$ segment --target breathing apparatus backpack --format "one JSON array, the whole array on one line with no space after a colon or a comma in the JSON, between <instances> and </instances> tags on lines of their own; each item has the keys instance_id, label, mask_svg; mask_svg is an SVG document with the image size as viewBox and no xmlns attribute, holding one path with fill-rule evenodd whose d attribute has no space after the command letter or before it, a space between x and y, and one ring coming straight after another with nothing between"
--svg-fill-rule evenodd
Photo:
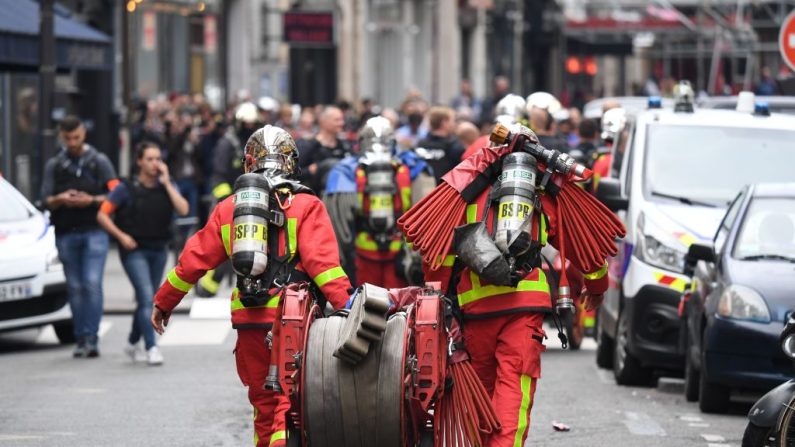
<instances>
[{"instance_id":1,"label":"breathing apparatus backpack","mask_svg":"<svg viewBox=\"0 0 795 447\"><path fill-rule=\"evenodd\" d=\"M502 168L498 177L492 188L483 211L480 221L455 228L454 237L454 250L461 262L491 284L514 287L533 269L541 266L541 257L540 228L533 228L534 215L538 214L539 220L544 218L540 211L540 203L536 190L538 172L537 163L534 157L526 153L518 152L506 155L502 162ZM486 223L490 212L494 213L492 233L489 233Z\"/></svg>"},{"instance_id":2,"label":"breathing apparatus backpack","mask_svg":"<svg viewBox=\"0 0 795 447\"><path fill-rule=\"evenodd\" d=\"M378 246L379 251L385 252L389 251L389 247L397 231L396 222L405 206L402 202L411 198L401 198L400 203L396 203L396 197L399 190L411 187L411 182L408 172L403 173L396 169L392 159L383 159L361 163L357 171L357 189L359 197L360 214L357 227L369 233Z\"/></svg>"},{"instance_id":3,"label":"breathing apparatus backpack","mask_svg":"<svg viewBox=\"0 0 795 447\"><path fill-rule=\"evenodd\" d=\"M233 215L232 246L231 262L236 275L239 297L244 307L258 307L266 304L272 295L272 287L282 288L290 282L309 281L308 275L294 268L299 259L298 254L290 260L290 253L295 251L295 247L290 247L290 239L284 231L285 255L278 256L279 240L279 229L284 227L286 221L284 213L281 209L281 203L290 200L290 196L297 193L312 193L309 189L299 183L282 179L272 180L259 173L242 174L236 181L234 190L235 200Z\"/></svg>"}]
</instances>

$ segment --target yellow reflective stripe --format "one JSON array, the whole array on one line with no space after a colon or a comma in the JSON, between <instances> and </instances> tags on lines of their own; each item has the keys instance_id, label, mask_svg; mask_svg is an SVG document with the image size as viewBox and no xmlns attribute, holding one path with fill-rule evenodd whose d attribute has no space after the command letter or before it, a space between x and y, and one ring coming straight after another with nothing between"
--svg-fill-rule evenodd
<instances>
[{"instance_id":1,"label":"yellow reflective stripe","mask_svg":"<svg viewBox=\"0 0 795 447\"><path fill-rule=\"evenodd\" d=\"M281 430L276 432L272 435L270 439L269 446L274 444L274 443L278 441L285 440L286 438L286 432L283 430Z\"/></svg>"},{"instance_id":2,"label":"yellow reflective stripe","mask_svg":"<svg viewBox=\"0 0 795 447\"><path fill-rule=\"evenodd\" d=\"M586 328L593 328L595 325L595 318L593 317L585 317L583 321L583 326Z\"/></svg>"},{"instance_id":3,"label":"yellow reflective stripe","mask_svg":"<svg viewBox=\"0 0 795 447\"><path fill-rule=\"evenodd\" d=\"M205 289L209 293L214 295L218 290L220 286L220 283L214 280L213 275L214 277L214 270L208 270L205 274L199 281L200 286Z\"/></svg>"},{"instance_id":4,"label":"yellow reflective stripe","mask_svg":"<svg viewBox=\"0 0 795 447\"><path fill-rule=\"evenodd\" d=\"M606 261L605 264L598 270L594 272L584 274L584 278L587 280L597 280L602 278L606 275L608 270L608 265Z\"/></svg>"},{"instance_id":5,"label":"yellow reflective stripe","mask_svg":"<svg viewBox=\"0 0 795 447\"><path fill-rule=\"evenodd\" d=\"M167 279L170 284L175 288L181 291L186 293L190 291L194 284L185 281L178 276L176 272L176 267L167 273Z\"/></svg>"},{"instance_id":6,"label":"yellow reflective stripe","mask_svg":"<svg viewBox=\"0 0 795 447\"><path fill-rule=\"evenodd\" d=\"M259 441L259 436L257 432L255 427L254 434L254 445L255 447L258 445ZM258 411L256 407L254 407L253 415L253 419L255 423L258 415Z\"/></svg>"},{"instance_id":7,"label":"yellow reflective stripe","mask_svg":"<svg viewBox=\"0 0 795 447\"><path fill-rule=\"evenodd\" d=\"M221 226L221 235L225 251L227 256L231 256L230 233L230 224L225 224Z\"/></svg>"},{"instance_id":8,"label":"yellow reflective stripe","mask_svg":"<svg viewBox=\"0 0 795 447\"><path fill-rule=\"evenodd\" d=\"M321 287L329 282L339 278L346 277L346 274L342 267L337 266L327 270L314 277L313 280L318 287Z\"/></svg>"},{"instance_id":9,"label":"yellow reflective stripe","mask_svg":"<svg viewBox=\"0 0 795 447\"><path fill-rule=\"evenodd\" d=\"M520 381L521 385L522 399L519 410L517 429L514 440L514 447L522 447L525 434L527 430L527 414L532 402L532 377L522 374Z\"/></svg>"},{"instance_id":10,"label":"yellow reflective stripe","mask_svg":"<svg viewBox=\"0 0 795 447\"><path fill-rule=\"evenodd\" d=\"M371 237L367 232L360 232L357 236L355 243L356 247L364 250L373 251L378 251L379 249L378 245ZM396 252L400 250L402 245L402 241L398 240L390 241L389 248L389 252Z\"/></svg>"},{"instance_id":11,"label":"yellow reflective stripe","mask_svg":"<svg viewBox=\"0 0 795 447\"><path fill-rule=\"evenodd\" d=\"M517 292L542 292L549 293L549 287L544 272L539 269L539 276L538 280L523 280L518 283L517 287L490 285L481 287L479 279L475 273L470 272L470 276L472 284L472 289L458 295L459 304L463 306L484 298L499 295Z\"/></svg>"},{"instance_id":12,"label":"yellow reflective stripe","mask_svg":"<svg viewBox=\"0 0 795 447\"><path fill-rule=\"evenodd\" d=\"M466 215L467 223L475 223L477 220L477 204L471 204L466 206Z\"/></svg>"},{"instance_id":13,"label":"yellow reflective stripe","mask_svg":"<svg viewBox=\"0 0 795 447\"><path fill-rule=\"evenodd\" d=\"M410 208L411 204L411 188L409 187L405 187L401 189L402 210L405 212Z\"/></svg>"},{"instance_id":14,"label":"yellow reflective stripe","mask_svg":"<svg viewBox=\"0 0 795 447\"><path fill-rule=\"evenodd\" d=\"M289 258L290 262L294 258L297 248L297 218L288 218L287 223L287 233L290 253Z\"/></svg>"},{"instance_id":15,"label":"yellow reflective stripe","mask_svg":"<svg viewBox=\"0 0 795 447\"><path fill-rule=\"evenodd\" d=\"M231 308L232 312L237 311L244 309L267 308L277 308L280 300L280 295L275 295L270 298L265 305L258 306L246 308L238 297L239 296L239 292L237 288L234 288L232 294Z\"/></svg>"},{"instance_id":16,"label":"yellow reflective stripe","mask_svg":"<svg viewBox=\"0 0 795 447\"><path fill-rule=\"evenodd\" d=\"M441 265L444 267L452 267L454 264L456 257L455 255L448 255L447 257L446 255ZM440 260L441 256L437 256L437 262Z\"/></svg>"},{"instance_id":17,"label":"yellow reflective stripe","mask_svg":"<svg viewBox=\"0 0 795 447\"><path fill-rule=\"evenodd\" d=\"M547 244L548 238L548 233L547 226L546 217L543 213L539 215L540 223L540 242L542 246Z\"/></svg>"},{"instance_id":18,"label":"yellow reflective stripe","mask_svg":"<svg viewBox=\"0 0 795 447\"><path fill-rule=\"evenodd\" d=\"M233 191L231 185L225 182L217 185L212 189L212 194L216 199L220 199L225 197L231 195Z\"/></svg>"}]
</instances>

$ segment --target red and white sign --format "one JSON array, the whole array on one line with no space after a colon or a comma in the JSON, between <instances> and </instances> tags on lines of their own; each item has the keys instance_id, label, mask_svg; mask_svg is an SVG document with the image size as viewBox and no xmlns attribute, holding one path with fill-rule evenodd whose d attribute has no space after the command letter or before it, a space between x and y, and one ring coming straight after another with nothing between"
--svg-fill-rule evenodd
<instances>
[{"instance_id":1,"label":"red and white sign","mask_svg":"<svg viewBox=\"0 0 795 447\"><path fill-rule=\"evenodd\" d=\"M204 48L207 53L215 53L217 50L217 21L215 15L206 15L203 20L203 24Z\"/></svg>"},{"instance_id":2,"label":"red and white sign","mask_svg":"<svg viewBox=\"0 0 795 447\"><path fill-rule=\"evenodd\" d=\"M149 51L155 50L157 37L157 17L155 11L149 10L143 12L142 21L142 30L143 28L142 37L142 46L144 50Z\"/></svg>"},{"instance_id":3,"label":"red and white sign","mask_svg":"<svg viewBox=\"0 0 795 447\"><path fill-rule=\"evenodd\" d=\"M795 70L795 10L787 16L782 25L779 36L779 47L782 57L788 66L793 70Z\"/></svg>"}]
</instances>

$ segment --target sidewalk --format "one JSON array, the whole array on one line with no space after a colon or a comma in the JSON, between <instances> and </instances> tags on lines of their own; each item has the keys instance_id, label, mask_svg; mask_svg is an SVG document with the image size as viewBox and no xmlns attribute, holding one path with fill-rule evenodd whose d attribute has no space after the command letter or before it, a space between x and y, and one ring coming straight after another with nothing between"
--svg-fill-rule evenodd
<instances>
[{"instance_id":1,"label":"sidewalk","mask_svg":"<svg viewBox=\"0 0 795 447\"><path fill-rule=\"evenodd\" d=\"M104 314L129 314L135 311L136 305L133 288L122 267L117 248L113 244L109 250L105 267L103 290L104 290ZM178 313L189 313L194 299L203 299L196 297L191 290L173 312ZM227 297L231 295L232 288L224 282L216 297ZM168 271L174 267L175 263L174 256L170 253L163 274L163 280Z\"/></svg>"}]
</instances>

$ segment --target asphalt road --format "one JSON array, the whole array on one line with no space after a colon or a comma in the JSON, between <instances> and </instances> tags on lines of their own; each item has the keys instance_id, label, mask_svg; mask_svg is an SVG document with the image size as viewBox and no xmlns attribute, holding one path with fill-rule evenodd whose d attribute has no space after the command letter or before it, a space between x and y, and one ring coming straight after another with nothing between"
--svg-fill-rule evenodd
<instances>
[{"instance_id":1,"label":"asphalt road","mask_svg":"<svg viewBox=\"0 0 795 447\"><path fill-rule=\"evenodd\" d=\"M33 330L0 335L0 446L232 446L251 445L251 410L236 374L232 352L235 338L227 319L200 319L178 314L161 342L166 364L160 367L133 364L122 352L130 322L129 316L113 315L104 319L101 359L71 359L71 347L59 346L51 330L37 331ZM684 401L681 381L664 380L655 388L616 387L610 372L596 369L592 342L586 342L585 349L578 352L565 352L553 345L554 334L550 333L549 350L542 356L543 370L533 409L529 446L739 446L749 404L733 403L727 416L701 415L695 405ZM571 426L570 432L555 432L552 427L553 420Z\"/></svg>"}]
</instances>

